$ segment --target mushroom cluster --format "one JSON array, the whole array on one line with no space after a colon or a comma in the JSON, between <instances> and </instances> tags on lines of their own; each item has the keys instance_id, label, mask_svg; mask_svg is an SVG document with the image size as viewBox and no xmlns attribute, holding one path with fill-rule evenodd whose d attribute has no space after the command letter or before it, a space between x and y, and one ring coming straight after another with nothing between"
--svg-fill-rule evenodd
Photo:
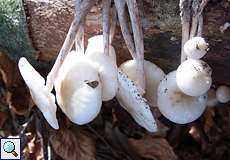
<instances>
[{"instance_id":1,"label":"mushroom cluster","mask_svg":"<svg viewBox=\"0 0 230 160\"><path fill-rule=\"evenodd\" d=\"M187 41L184 46L184 51L188 59L181 63L177 69L177 70L172 72L165 76L165 77L161 82L158 89L158 105L159 109L164 116L173 122L181 124L189 123L199 118L206 108L208 97L207 91L210 89L212 83L212 79L211 77L212 71L209 65L205 62L199 59L203 57L206 53L208 49L208 45L202 37L194 37Z\"/></svg>"},{"instance_id":2,"label":"mushroom cluster","mask_svg":"<svg viewBox=\"0 0 230 160\"><path fill-rule=\"evenodd\" d=\"M91 50L94 53L83 54L73 50L74 51L69 52L64 61L58 72L58 75L54 83L56 94L57 103L69 119L73 122L77 124L82 125L90 122L97 116L101 109L102 101L106 101L110 100L115 97L117 90L118 86L117 75L117 67L114 61L113 57L108 56L100 52L100 50L95 51ZM27 60L24 57L19 60L19 69L21 74L27 85L30 90L32 97L35 103L42 112L44 116L53 128L58 129L58 125L56 117L56 113L57 107L55 103L55 99L53 94L49 91L47 86L45 86L45 81L35 69L31 66ZM114 53L115 56L115 50Z\"/></svg>"},{"instance_id":3,"label":"mushroom cluster","mask_svg":"<svg viewBox=\"0 0 230 160\"><path fill-rule=\"evenodd\" d=\"M56 115L57 107L56 102L66 116L73 122L79 125L83 125L92 121L99 113L102 105L102 101L107 101L112 99L116 96L122 107L129 112L136 122L150 132L154 132L158 129L155 120L149 106L141 95L145 92L144 54L143 35L139 18L136 0L128 0L124 1L114 0L115 4L112 11L110 12L111 0L102 0L103 8L103 35L99 35L89 38L86 50L84 52L84 30L83 26L85 18L90 9L95 3L96 0L76 0L76 5L75 16L63 45L53 67L47 77L46 83L42 76L34 69L23 56L19 61L18 65L21 74L30 91L33 100L51 126L57 130L59 127ZM132 70L139 75L135 77L135 83L122 71L117 69L115 48L111 45L115 29L114 20L110 25L109 18L111 12L113 17L116 17L116 9L124 38L129 47L131 43L131 53L135 58L135 65L128 70ZM150 90L146 92L146 96L156 105L156 89L159 82L164 75L163 71L153 64L149 62L145 61L146 68L145 70L147 77L147 87L153 88L153 91ZM134 35L134 43L132 40L130 32L124 32L129 30L129 27L124 19L124 13L126 6L128 7ZM53 85L56 93L55 97L52 92ZM72 49L75 42L75 50Z\"/></svg>"},{"instance_id":4,"label":"mushroom cluster","mask_svg":"<svg viewBox=\"0 0 230 160\"><path fill-rule=\"evenodd\" d=\"M37 106L41 111L48 122L55 129L59 128L56 116L57 107L56 102L67 117L73 122L79 125L83 125L92 121L100 112L102 105L102 101L107 101L116 97L121 106L128 112L138 124L150 132L157 132L157 124L149 106L158 107L161 113L168 119L173 122L181 124L189 123L199 118L207 106L215 106L218 102L225 103L230 100L230 89L225 86L221 86L216 90L210 89L212 84L212 70L208 64L200 59L208 52L208 44L201 36L202 27L198 26L203 23L199 20L199 25L195 22L190 25L186 24L182 17L182 37L182 42L181 63L177 69L166 75L161 68L151 62L144 59L144 45L142 28L136 0L114 0L114 5L111 10L111 0L102 0L103 10L103 35L99 35L89 38L86 50L84 52L84 25L85 17L94 4L95 5L96 0L76 0L76 5L75 16L63 45L53 67L47 77L46 82L42 76L34 69L24 57L20 59L18 64L20 72L31 93L32 98ZM116 24L116 12L120 25L122 34L128 49L133 59L125 62L118 68L116 61L116 53L112 43L114 33ZM126 8L128 8L129 18L132 23L127 23ZM191 31L185 29L184 26L192 26ZM56 93L55 97L52 91L54 86ZM109 18L111 14L113 15L111 23ZM72 48L75 42L75 49ZM180 2L180 6L185 5ZM189 35L183 31L188 31ZM132 29L132 36L130 29Z\"/></svg>"},{"instance_id":5,"label":"mushroom cluster","mask_svg":"<svg viewBox=\"0 0 230 160\"><path fill-rule=\"evenodd\" d=\"M181 124L189 123L195 120L201 116L207 106L211 107L215 106L218 102L225 103L230 100L230 89L225 86L220 86L216 92L211 88L212 82L211 73L212 75L212 70L208 64L200 59L207 53L208 49L208 43L201 37L193 37L185 43L184 47L184 53L186 54L187 60L186 60L180 64L176 71L174 71L165 76L165 77L160 83L158 90L158 106L161 113L167 118L173 122Z\"/></svg>"}]
</instances>

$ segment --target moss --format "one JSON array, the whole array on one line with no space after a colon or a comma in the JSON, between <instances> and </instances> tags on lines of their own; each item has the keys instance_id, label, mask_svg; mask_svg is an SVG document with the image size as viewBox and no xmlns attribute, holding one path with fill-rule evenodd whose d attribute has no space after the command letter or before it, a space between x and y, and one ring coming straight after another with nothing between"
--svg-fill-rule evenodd
<instances>
[{"instance_id":1,"label":"moss","mask_svg":"<svg viewBox=\"0 0 230 160\"><path fill-rule=\"evenodd\" d=\"M10 55L11 58L17 59L22 56L24 56L28 58L32 58L35 52L35 51L32 46L32 44L29 38L25 12L23 8L23 4L21 0L1 0L0 3L0 51L2 51Z\"/></svg>"}]
</instances>

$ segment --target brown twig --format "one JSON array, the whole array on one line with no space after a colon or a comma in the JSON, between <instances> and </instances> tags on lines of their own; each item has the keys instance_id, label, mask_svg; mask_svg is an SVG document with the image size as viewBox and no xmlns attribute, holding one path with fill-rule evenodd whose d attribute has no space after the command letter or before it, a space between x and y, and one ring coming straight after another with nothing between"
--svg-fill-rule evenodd
<instances>
[{"instance_id":1,"label":"brown twig","mask_svg":"<svg viewBox=\"0 0 230 160\"><path fill-rule=\"evenodd\" d=\"M107 55L109 55L109 39L110 23L110 8L111 0L102 0L103 6L103 37L104 49L104 53Z\"/></svg>"},{"instance_id":2,"label":"brown twig","mask_svg":"<svg viewBox=\"0 0 230 160\"><path fill-rule=\"evenodd\" d=\"M46 85L49 91L50 89L50 92L53 88L53 85L54 81L58 75L59 68L60 68L66 56L71 49L74 43L76 35L82 22L84 21L86 16L92 7L95 3L96 0L83 0L81 4L80 11L78 15L76 15L71 25L65 40L63 45L61 49L53 67L49 74L48 73Z\"/></svg>"},{"instance_id":3,"label":"brown twig","mask_svg":"<svg viewBox=\"0 0 230 160\"><path fill-rule=\"evenodd\" d=\"M125 0L114 0L116 9L117 10L118 18L120 25L122 33L124 39L128 49L133 59L137 59L136 53L135 50L134 43L132 39L132 38L128 25L125 13Z\"/></svg>"}]
</instances>

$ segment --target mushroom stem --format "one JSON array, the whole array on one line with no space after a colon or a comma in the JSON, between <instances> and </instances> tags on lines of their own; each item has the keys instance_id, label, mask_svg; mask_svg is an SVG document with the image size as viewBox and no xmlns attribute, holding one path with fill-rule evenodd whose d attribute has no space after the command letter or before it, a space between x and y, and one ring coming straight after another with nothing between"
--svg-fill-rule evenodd
<instances>
[{"instance_id":1,"label":"mushroom stem","mask_svg":"<svg viewBox=\"0 0 230 160\"><path fill-rule=\"evenodd\" d=\"M180 8L180 12L182 27L182 34L181 51L181 62L185 61L186 59L186 54L184 52L184 46L185 42L189 40L190 24L191 14L190 16L191 12L190 9L191 5L191 1L193 0L180 0L179 6Z\"/></svg>"},{"instance_id":2,"label":"mushroom stem","mask_svg":"<svg viewBox=\"0 0 230 160\"><path fill-rule=\"evenodd\" d=\"M96 0L83 0L81 4L79 14L77 15L75 15L74 19L71 25L65 40L63 45L60 51L53 67L47 77L47 80L46 85L49 91L50 89L50 92L53 88L53 84L58 74L58 72L66 56L71 49L74 43L76 35L79 29L81 24L84 20L87 14L95 3Z\"/></svg>"},{"instance_id":3,"label":"mushroom stem","mask_svg":"<svg viewBox=\"0 0 230 160\"><path fill-rule=\"evenodd\" d=\"M128 26L127 19L125 12L125 1L123 0L114 0L116 9L117 10L118 18L120 25L122 34L128 49L133 59L136 59L137 57L135 51L134 42L133 42L131 34Z\"/></svg>"},{"instance_id":4,"label":"mushroom stem","mask_svg":"<svg viewBox=\"0 0 230 160\"><path fill-rule=\"evenodd\" d=\"M85 54L84 53L84 29L83 25L84 27L84 22L81 23L83 24L81 24L78 32L77 33L75 41L75 48L77 53ZM75 3L75 12L76 16L75 14L76 17L80 12L80 8L82 1L83 0L76 0Z\"/></svg>"},{"instance_id":5,"label":"mushroom stem","mask_svg":"<svg viewBox=\"0 0 230 160\"><path fill-rule=\"evenodd\" d=\"M198 34L203 34L200 31L202 31L198 28L202 28L203 27L203 23L200 21L203 21L202 18L201 19L199 18L202 17L202 13L204 9L204 8L208 2L210 0L202 0L201 4L199 1L200 0L194 0L192 4L193 14L191 28L190 35L190 39L194 37L195 35L196 37L198 33L198 29L199 30L200 33Z\"/></svg>"},{"instance_id":6,"label":"mushroom stem","mask_svg":"<svg viewBox=\"0 0 230 160\"><path fill-rule=\"evenodd\" d=\"M198 24L197 37L201 37L203 32L203 15L200 15Z\"/></svg>"},{"instance_id":7,"label":"mushroom stem","mask_svg":"<svg viewBox=\"0 0 230 160\"><path fill-rule=\"evenodd\" d=\"M190 39L194 37L194 35L195 37L197 32L198 26L198 20L199 14L198 16L199 5L199 1L197 0L193 0L192 5L192 14L193 12L191 24L190 35L189 34L190 38Z\"/></svg>"},{"instance_id":8,"label":"mushroom stem","mask_svg":"<svg viewBox=\"0 0 230 160\"><path fill-rule=\"evenodd\" d=\"M111 18L112 16L111 21L110 31L109 35L110 33L109 38L109 42L111 45L115 34L117 21L117 14L116 10L115 5L114 5L111 10Z\"/></svg>"},{"instance_id":9,"label":"mushroom stem","mask_svg":"<svg viewBox=\"0 0 230 160\"><path fill-rule=\"evenodd\" d=\"M196 36L201 36L202 34L203 22L203 18L202 13L209 0L202 0L202 2L199 2L199 0L180 0L180 3L179 3L181 14L180 12L182 27L182 37L181 56L181 62L185 61L187 57L186 56L184 52L184 46L185 42L192 38ZM191 16L192 14L192 18Z\"/></svg>"},{"instance_id":10,"label":"mushroom stem","mask_svg":"<svg viewBox=\"0 0 230 160\"><path fill-rule=\"evenodd\" d=\"M136 70L138 77L138 83L143 90L145 90L145 82L144 65L144 44L142 28L141 23L140 17L136 0L126 0L126 1L128 8L131 21L132 28L133 32L135 47L136 54L137 60L137 70Z\"/></svg>"},{"instance_id":11,"label":"mushroom stem","mask_svg":"<svg viewBox=\"0 0 230 160\"><path fill-rule=\"evenodd\" d=\"M104 49L104 53L107 55L109 55L109 40L110 24L110 8L111 0L102 0L103 10L103 37Z\"/></svg>"},{"instance_id":12,"label":"mushroom stem","mask_svg":"<svg viewBox=\"0 0 230 160\"><path fill-rule=\"evenodd\" d=\"M85 54L84 53L84 30L83 26L84 25L80 26L79 30L76 36L75 43L75 48L77 53Z\"/></svg>"},{"instance_id":13,"label":"mushroom stem","mask_svg":"<svg viewBox=\"0 0 230 160\"><path fill-rule=\"evenodd\" d=\"M210 0L203 0L200 5L199 15L198 20L198 25L197 36L202 36L203 28L203 15L202 14L205 7L209 1Z\"/></svg>"}]
</instances>

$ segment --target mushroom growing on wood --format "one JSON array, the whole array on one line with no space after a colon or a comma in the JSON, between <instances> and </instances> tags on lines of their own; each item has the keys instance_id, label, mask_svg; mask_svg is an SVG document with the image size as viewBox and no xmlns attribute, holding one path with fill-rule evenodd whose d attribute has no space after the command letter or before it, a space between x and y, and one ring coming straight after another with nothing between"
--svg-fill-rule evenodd
<instances>
[{"instance_id":1,"label":"mushroom growing on wood","mask_svg":"<svg viewBox=\"0 0 230 160\"><path fill-rule=\"evenodd\" d=\"M85 55L91 60L92 60L95 65L98 69L102 86L102 101L106 101L110 100L115 97L118 87L117 75L116 54L114 49L112 45L111 44L113 38L113 34L115 31L115 27L113 26L110 28L109 16L110 14L110 7L111 1L109 0L104 0L102 1L103 7L103 35L98 35L93 37L88 40L88 44ZM111 29L110 33L108 29Z\"/></svg>"},{"instance_id":2,"label":"mushroom growing on wood","mask_svg":"<svg viewBox=\"0 0 230 160\"><path fill-rule=\"evenodd\" d=\"M105 52L105 46L103 42L103 35L98 35L93 37L88 40L88 45L85 53L86 57L92 61L98 70L99 74L100 74L100 78L102 85L102 101L106 101L110 100L115 97L117 91L118 85L117 78L117 74L116 55L115 50L111 44L109 44L109 50L107 55Z\"/></svg>"},{"instance_id":3,"label":"mushroom growing on wood","mask_svg":"<svg viewBox=\"0 0 230 160\"><path fill-rule=\"evenodd\" d=\"M161 113L168 119L173 122L180 124L184 124L189 123L199 118L204 111L206 107L207 99L207 94L202 95L195 97L189 96L185 94L181 91L177 85L176 78L176 71L172 71L174 72L171 72L167 75L165 77L161 82L158 88L158 100L157 98L158 107Z\"/></svg>"},{"instance_id":4,"label":"mushroom growing on wood","mask_svg":"<svg viewBox=\"0 0 230 160\"><path fill-rule=\"evenodd\" d=\"M31 96L34 102L40 110L48 122L54 129L58 129L59 127L58 122L56 117L56 113L57 107L55 103L55 98L53 94L49 92L49 91L45 85L45 81L43 77L34 69L26 59L27 58L21 57L23 58L20 58L18 65L20 72L24 80L30 91Z\"/></svg>"},{"instance_id":5,"label":"mushroom growing on wood","mask_svg":"<svg viewBox=\"0 0 230 160\"><path fill-rule=\"evenodd\" d=\"M117 96L125 94L125 97L121 96L121 101L124 100L123 103L128 106L128 110L137 122L148 130L152 132L156 131L156 124L150 109L141 96L139 99L139 90L144 94L145 86L144 61L144 54L143 35L138 12L136 0L127 0L125 1L115 0L115 4L124 4L122 7L116 6L116 9L119 13L120 9L124 11L126 3L130 14L131 25L132 25L135 47L134 46L133 42L126 44L132 44L133 48L135 48L131 53L135 58L137 64L136 73L139 75L137 79L138 91L136 86L132 86L130 81L127 77L123 78L117 78L117 70L115 52L110 44L111 43L115 28L114 22L112 21L111 38L109 34L109 20L110 0L103 0L103 45L101 45L102 40L100 40L99 51L92 50L93 45L90 41L86 55L80 53L84 53L83 39L84 35L82 25L87 14L95 3L97 0L76 0L76 5L75 16L62 47L60 51L53 67L47 77L46 86L47 92L52 91L55 82L57 101L63 111L73 122L81 125L89 122L95 118L100 111L102 100L108 100L114 97L118 86L118 79L120 84L119 89L123 93L119 92ZM122 27L128 29L127 23L123 23L121 15L118 16ZM74 42L75 42L78 54L71 52ZM123 29L122 32L125 38L131 40L131 34L125 34ZM130 97L133 101L132 102L128 101ZM132 92L130 94L130 88ZM54 99L52 99L54 104Z\"/></svg>"},{"instance_id":6,"label":"mushroom growing on wood","mask_svg":"<svg viewBox=\"0 0 230 160\"><path fill-rule=\"evenodd\" d=\"M212 82L212 80L211 76L212 70L208 64L201 60L189 59L181 63L176 72L176 81L179 88L186 94L192 96L198 96L202 95L208 91L211 86Z\"/></svg>"},{"instance_id":7,"label":"mushroom growing on wood","mask_svg":"<svg viewBox=\"0 0 230 160\"><path fill-rule=\"evenodd\" d=\"M129 79L127 75L120 70L118 72L118 89L116 97L122 107L128 111L137 123L143 127L150 132L154 132L157 131L157 126L153 116L151 112L150 108L146 102L146 100L141 96L145 91L145 84L144 61L144 50L143 33L142 33L137 4L136 0L125 0L127 1L114 0L117 11L120 24L123 36L127 46L134 60L133 60L136 66L133 71L138 75L136 78L136 84L131 80ZM127 25L128 24L126 20L125 10L126 4L127 4L131 21L134 38L134 43L133 41Z\"/></svg>"},{"instance_id":8,"label":"mushroom growing on wood","mask_svg":"<svg viewBox=\"0 0 230 160\"><path fill-rule=\"evenodd\" d=\"M53 67L47 77L46 86L45 85L45 81L33 68L26 60L25 58L20 59L19 64L19 69L23 78L25 81L30 90L31 94L32 97L35 103L39 108L42 112L44 116L49 123L53 128L58 129L58 123L56 117L56 107L54 95L51 92L53 88L54 82L58 76L59 74L59 70L67 54L71 49L73 45L78 31L85 19L85 17L95 3L95 0L84 0L80 1L80 0L75 3L79 5L77 14L75 14L75 16L68 33L64 43L61 49ZM87 82L91 85L91 81Z\"/></svg>"},{"instance_id":9,"label":"mushroom growing on wood","mask_svg":"<svg viewBox=\"0 0 230 160\"><path fill-rule=\"evenodd\" d=\"M203 37L199 37L194 37L192 38L185 43L184 47L184 51L188 58L195 59L199 59L201 58L207 53L208 49L208 42L207 44Z\"/></svg>"},{"instance_id":10,"label":"mushroom growing on wood","mask_svg":"<svg viewBox=\"0 0 230 160\"><path fill-rule=\"evenodd\" d=\"M230 88L226 86L221 85L223 86L218 87L216 93L217 100L222 103L228 103L226 102L230 101Z\"/></svg>"},{"instance_id":11,"label":"mushroom growing on wood","mask_svg":"<svg viewBox=\"0 0 230 160\"><path fill-rule=\"evenodd\" d=\"M71 51L67 56L59 71L59 75L55 82L56 97L59 105L62 110L72 122L81 125L88 123L96 117L100 111L102 102L101 95L101 84L98 72L93 63L84 56L86 55L78 54L74 51Z\"/></svg>"},{"instance_id":12,"label":"mushroom growing on wood","mask_svg":"<svg viewBox=\"0 0 230 160\"><path fill-rule=\"evenodd\" d=\"M123 36L130 53L132 57L136 62L137 66L135 71L137 75L136 84L141 94L145 93L145 83L144 64L144 48L143 35L140 18L137 4L136 0L123 0L125 1L118 0L114 0L117 11L122 33ZM126 3L128 8L130 17L133 34L134 40L132 40L132 39L125 13Z\"/></svg>"},{"instance_id":13,"label":"mushroom growing on wood","mask_svg":"<svg viewBox=\"0 0 230 160\"><path fill-rule=\"evenodd\" d=\"M88 39L88 43L85 53L87 55L93 56L93 55L95 52L98 53L104 54L104 50L103 35L96 35L98 36L94 36ZM112 59L116 64L116 55L114 47L110 44L109 45L109 54L108 54Z\"/></svg>"},{"instance_id":14,"label":"mushroom growing on wood","mask_svg":"<svg viewBox=\"0 0 230 160\"><path fill-rule=\"evenodd\" d=\"M75 14L74 18L72 22L66 37L63 45L59 53L54 65L51 70L47 77L46 85L49 90L51 91L53 88L54 82L58 75L59 70L66 56L71 50L75 41L75 39L80 27L84 21L86 16L95 3L97 1L95 0L82 0L80 4L79 11L80 9L79 14Z\"/></svg>"},{"instance_id":15,"label":"mushroom growing on wood","mask_svg":"<svg viewBox=\"0 0 230 160\"><path fill-rule=\"evenodd\" d=\"M109 56L105 54L103 54L99 52L94 52L90 54L86 54L86 57L90 59L93 63L97 69L101 81L102 87L102 99L103 101L107 101L110 100L116 96L117 89L118 89L117 70L117 66L113 59Z\"/></svg>"},{"instance_id":16,"label":"mushroom growing on wood","mask_svg":"<svg viewBox=\"0 0 230 160\"><path fill-rule=\"evenodd\" d=\"M116 97L122 107L129 112L136 122L150 132L156 132L157 130L157 125L150 109L150 108L146 102L147 101L143 98L142 97L138 90L133 81L129 79L127 75L121 71L119 69L118 74L118 78L119 88Z\"/></svg>"},{"instance_id":17,"label":"mushroom growing on wood","mask_svg":"<svg viewBox=\"0 0 230 160\"><path fill-rule=\"evenodd\" d=\"M148 104L149 104L153 106L157 106L157 92L158 86L161 80L164 78L165 74L159 67L149 61L145 60L144 63L144 69L146 84L146 90L144 96L145 99L146 97ZM134 81L134 83L136 82L137 78L136 72L135 71L137 66L136 61L132 60L129 60L125 62L118 68L122 71L132 80Z\"/></svg>"},{"instance_id":18,"label":"mushroom growing on wood","mask_svg":"<svg viewBox=\"0 0 230 160\"><path fill-rule=\"evenodd\" d=\"M187 59L187 55L190 55L191 59L193 57L197 59L198 57L202 57L202 56L207 48L207 44L206 44L198 38L199 42L203 42L198 47L196 39L194 39L196 41L190 41L188 40L191 39L194 37L200 37L202 36L203 28L203 11L209 0L203 0L199 1L195 0L180 0L179 4L182 27L182 34L181 53L181 62L185 61ZM196 48L197 47L203 52L198 53L194 53L194 51L197 51ZM189 41L189 43L187 43L192 45L190 46L185 46L185 42ZM186 51L189 51L186 56Z\"/></svg>"}]
</instances>

